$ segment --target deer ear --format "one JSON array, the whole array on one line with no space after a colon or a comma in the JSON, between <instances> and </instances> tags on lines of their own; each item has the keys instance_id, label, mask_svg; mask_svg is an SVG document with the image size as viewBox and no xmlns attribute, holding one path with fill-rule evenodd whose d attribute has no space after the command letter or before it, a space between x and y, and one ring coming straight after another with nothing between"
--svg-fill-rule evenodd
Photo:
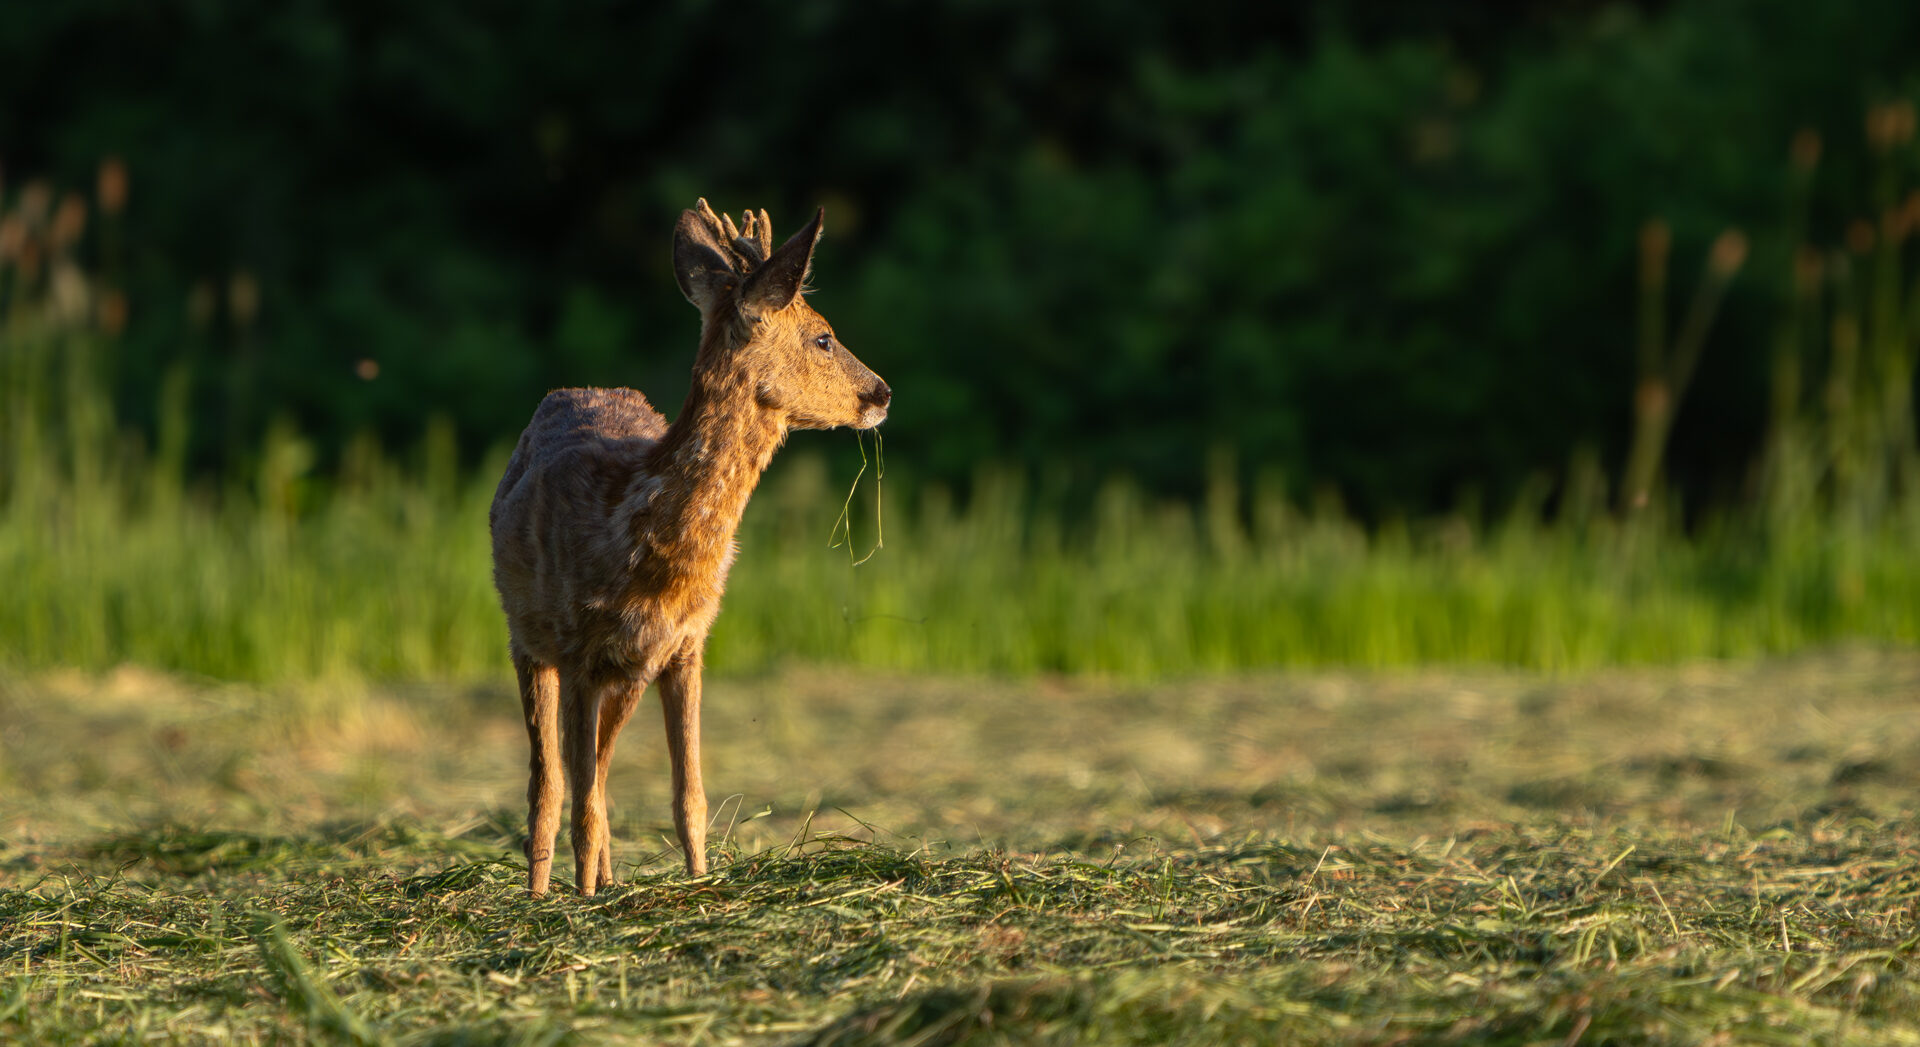
<instances>
[{"instance_id":1,"label":"deer ear","mask_svg":"<svg viewBox=\"0 0 1920 1047\"><path fill-rule=\"evenodd\" d=\"M703 313L723 295L732 290L739 278L710 227L699 212L691 209L683 212L674 232L673 259L676 281L684 296Z\"/></svg>"},{"instance_id":2,"label":"deer ear","mask_svg":"<svg viewBox=\"0 0 1920 1047\"><path fill-rule=\"evenodd\" d=\"M821 208L810 223L787 241L748 276L741 295L741 308L748 316L762 316L786 308L800 292L808 273L812 253L822 232L824 212Z\"/></svg>"}]
</instances>

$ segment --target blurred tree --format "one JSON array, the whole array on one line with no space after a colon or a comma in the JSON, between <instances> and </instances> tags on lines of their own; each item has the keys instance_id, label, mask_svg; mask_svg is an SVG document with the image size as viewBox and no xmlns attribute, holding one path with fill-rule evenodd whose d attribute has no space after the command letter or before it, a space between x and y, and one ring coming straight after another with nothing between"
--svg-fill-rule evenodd
<instances>
[{"instance_id":1,"label":"blurred tree","mask_svg":"<svg viewBox=\"0 0 1920 1047\"><path fill-rule=\"evenodd\" d=\"M1784 272L1785 142L1802 125L1831 131L1809 210L1810 236L1835 240L1867 183L1856 129L1868 100L1920 93L1910 42L1920 36L1920 9L1900 0L1834 5L1758 2L1166 6L1100 0L765 3L449 0L91 2L17 6L0 25L0 161L82 185L104 154L125 156L131 180L122 247L131 313L117 378L128 416L149 422L157 376L176 359L193 366L199 462L214 466L281 413L331 447L359 430L412 442L426 413L451 416L468 452L513 436L546 386L632 383L673 413L684 390L695 317L674 291L666 263L673 218L699 194L721 207L766 206L789 228L817 201L830 208L817 281L851 344L896 386L896 466L960 482L980 460L1062 464L1086 482L1124 471L1170 493L1197 491L1209 447L1234 446L1244 469L1276 466L1302 490L1330 485L1367 512L1429 510L1476 489L1495 500L1585 445L1618 462L1631 420L1635 232L1652 217L1672 228L1675 257L1696 257L1728 225L1751 231L1755 267ZM1670 472L1696 493L1730 488L1753 458L1766 410L1766 333L1785 280L1735 284L1673 437ZM233 288L257 287L258 314L242 324Z\"/></svg>"}]
</instances>

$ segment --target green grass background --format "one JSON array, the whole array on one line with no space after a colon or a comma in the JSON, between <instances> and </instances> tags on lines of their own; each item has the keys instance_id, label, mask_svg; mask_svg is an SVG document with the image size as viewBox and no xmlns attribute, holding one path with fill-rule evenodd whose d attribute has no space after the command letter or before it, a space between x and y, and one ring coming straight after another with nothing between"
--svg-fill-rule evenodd
<instances>
[{"instance_id":1,"label":"green grass background","mask_svg":"<svg viewBox=\"0 0 1920 1047\"><path fill-rule=\"evenodd\" d=\"M963 502L938 486L910 485L912 452L893 448L891 490L870 471L852 498L855 554L886 544L866 563L827 543L849 492L828 479L825 458L856 460L851 439L803 433L751 503L710 662L719 672L760 671L797 662L945 672L1089 672L1142 675L1285 666L1492 663L1547 669L1784 652L1850 638L1909 644L1920 636L1920 498L1883 496L1869 507L1791 495L1682 526L1658 508L1622 519L1606 511L1606 480L1577 458L1550 510L1536 497L1504 511L1362 527L1330 503L1304 510L1284 497L1277 476L1242 490L1225 455L1196 453L1195 469L1211 478L1199 504L1160 502L1115 479L1085 505L1048 497L1016 468L983 469ZM287 426L271 427L249 457L251 474L190 480L180 458L191 421L176 384L163 385L160 435L151 449L120 431L92 376L102 345L87 333L20 326L7 341L6 439L0 466L0 660L16 669L105 668L124 662L229 680L481 680L505 673L504 628L490 584L486 512L503 455L464 471L446 426L429 426L419 447L395 459L367 440L351 445L334 473L314 473L315 448ZM1776 455L1774 491L1811 490L1811 451Z\"/></svg>"},{"instance_id":2,"label":"green grass background","mask_svg":"<svg viewBox=\"0 0 1920 1047\"><path fill-rule=\"evenodd\" d=\"M1226 487L1208 509L1155 504L1116 481L1076 526L1034 505L1017 474L985 473L964 507L937 490L886 509L883 550L859 568L826 541L844 492L827 486L820 463L802 458L774 477L752 506L709 662L723 673L805 662L931 671L1173 673L1280 666L1498 663L1549 669L1781 652L1852 637L1907 643L1920 637L1920 515L1907 508L1869 526L1767 527L1755 520L1720 520L1694 538L1661 521L1614 522L1521 514L1489 523L1460 517L1371 533L1332 512L1301 513L1273 493L1256 493L1246 514ZM228 679L475 679L504 672L504 627L490 583L486 517L492 475L457 476L447 443L429 440L421 469L400 469L368 453L363 472L305 506L276 505L296 483L270 469L301 454L295 438L270 437L259 488L196 493L132 451L87 478L15 472L16 489L0 510L0 655L18 668L109 667L122 661ZM870 516L856 520L856 546L878 535Z\"/></svg>"}]
</instances>

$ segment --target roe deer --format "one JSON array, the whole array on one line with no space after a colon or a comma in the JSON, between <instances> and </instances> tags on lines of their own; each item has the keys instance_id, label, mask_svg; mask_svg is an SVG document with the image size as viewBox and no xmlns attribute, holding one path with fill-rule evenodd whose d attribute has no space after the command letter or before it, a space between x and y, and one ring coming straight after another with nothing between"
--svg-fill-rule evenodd
<instances>
[{"instance_id":1,"label":"roe deer","mask_svg":"<svg viewBox=\"0 0 1920 1047\"><path fill-rule=\"evenodd\" d=\"M690 875L705 873L706 802L698 757L702 655L735 551L735 533L750 494L790 428L873 427L886 418L891 389L844 347L802 294L824 213L775 250L767 213L746 213L739 227L702 201L682 214L675 231L673 261L678 287L703 316L691 387L677 420L670 426L639 392L629 389L564 389L548 393L518 441L490 510L495 580L506 616L531 749L527 854L530 894L541 897L549 886L564 767L572 798L571 831L579 892L589 896L613 878L604 788L615 740L648 685L658 680L672 774L674 823Z\"/></svg>"}]
</instances>

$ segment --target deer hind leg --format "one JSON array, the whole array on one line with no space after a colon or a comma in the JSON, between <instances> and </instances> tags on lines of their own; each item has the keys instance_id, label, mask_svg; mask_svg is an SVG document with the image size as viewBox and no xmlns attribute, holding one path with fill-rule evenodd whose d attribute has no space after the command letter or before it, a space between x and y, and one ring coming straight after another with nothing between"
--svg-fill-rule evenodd
<instances>
[{"instance_id":1,"label":"deer hind leg","mask_svg":"<svg viewBox=\"0 0 1920 1047\"><path fill-rule=\"evenodd\" d=\"M596 755L600 701L598 681L581 678L577 673L562 676L561 717L565 728L563 740L568 787L571 794L571 834L576 867L576 885L583 896L592 896L598 887L601 868L601 852L607 839L603 791L598 779Z\"/></svg>"},{"instance_id":2,"label":"deer hind leg","mask_svg":"<svg viewBox=\"0 0 1920 1047\"><path fill-rule=\"evenodd\" d=\"M674 822L689 874L697 876L706 873L705 841L707 822L707 807L700 765L701 656L697 651L670 664L658 679L672 773Z\"/></svg>"},{"instance_id":3,"label":"deer hind leg","mask_svg":"<svg viewBox=\"0 0 1920 1047\"><path fill-rule=\"evenodd\" d=\"M643 681L624 681L607 687L600 699L596 753L596 787L599 791L599 809L605 814L609 809L606 792L610 764L617 736L631 717L645 689ZM602 817L601 827L599 882L604 885L613 883L610 831L610 818Z\"/></svg>"},{"instance_id":4,"label":"deer hind leg","mask_svg":"<svg viewBox=\"0 0 1920 1047\"><path fill-rule=\"evenodd\" d=\"M530 744L528 837L526 845L529 873L529 894L534 897L543 896L548 890L563 787L559 751L559 682L556 667L537 662L517 650L513 657Z\"/></svg>"}]
</instances>

